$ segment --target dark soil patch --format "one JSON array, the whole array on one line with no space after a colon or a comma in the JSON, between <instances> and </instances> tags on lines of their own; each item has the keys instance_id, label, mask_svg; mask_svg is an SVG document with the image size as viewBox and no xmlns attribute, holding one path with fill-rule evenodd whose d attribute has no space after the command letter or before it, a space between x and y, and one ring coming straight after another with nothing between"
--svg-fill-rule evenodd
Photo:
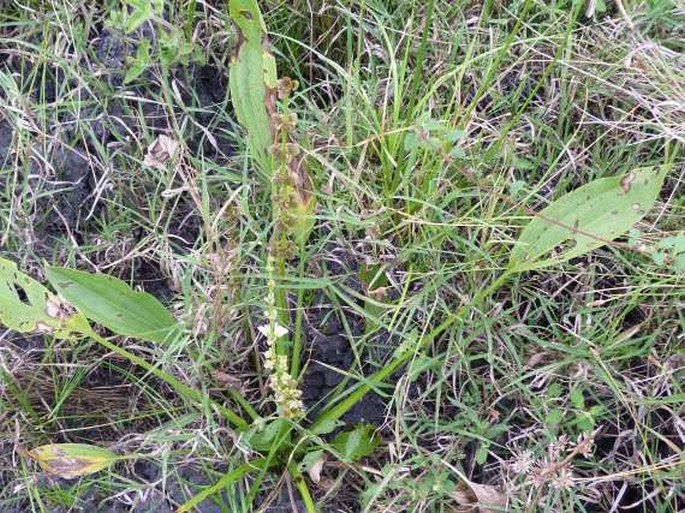
<instances>
[{"instance_id":1,"label":"dark soil patch","mask_svg":"<svg viewBox=\"0 0 685 513\"><path fill-rule=\"evenodd\" d=\"M309 409L309 416L313 421L332 392L341 386L349 369L353 368L354 355L348 341L340 335L327 336L319 335L313 339L310 346L309 363L304 375L302 387L304 401ZM382 424L385 417L387 402L374 392L366 395L349 410L341 419L346 424L366 423L378 426Z\"/></svg>"},{"instance_id":2,"label":"dark soil patch","mask_svg":"<svg viewBox=\"0 0 685 513\"><path fill-rule=\"evenodd\" d=\"M87 201L93 190L94 182L91 170L91 165L87 156L87 150L83 147L72 149L60 146L54 150L49 160L54 169L54 174L56 181L54 187L57 192L49 201L52 203L51 208L45 208L47 212L45 230L46 234L64 233L65 229L79 234L81 221L89 212Z\"/></svg>"},{"instance_id":3,"label":"dark soil patch","mask_svg":"<svg viewBox=\"0 0 685 513\"><path fill-rule=\"evenodd\" d=\"M127 274L134 277L133 285L141 288L154 296L162 302L167 304L173 300L176 293L172 290L170 282L160 269L158 264L152 260L141 258L135 258L131 264L131 270Z\"/></svg>"},{"instance_id":4,"label":"dark soil patch","mask_svg":"<svg viewBox=\"0 0 685 513\"><path fill-rule=\"evenodd\" d=\"M8 122L3 120L0 117L0 169L2 169L10 164L10 150L13 134L12 129Z\"/></svg>"},{"instance_id":5,"label":"dark soil patch","mask_svg":"<svg viewBox=\"0 0 685 513\"><path fill-rule=\"evenodd\" d=\"M315 296L309 317L309 337L303 362L306 366L301 387L309 418L314 420L335 390L342 391L354 385L357 381L348 377L359 373L359 362L364 377L372 375L391 355L395 345L389 334L382 329L355 351L352 345L365 336L366 324L363 318L355 312L333 307L325 291L321 291ZM326 260L320 263L318 272L323 273L341 286L363 294L364 286L360 278L360 265L356 257L344 248L336 247L328 251ZM385 418L388 401L375 392L369 392L340 418L345 425L364 423L381 426ZM392 386L396 381L399 373L387 381Z\"/></svg>"}]
</instances>

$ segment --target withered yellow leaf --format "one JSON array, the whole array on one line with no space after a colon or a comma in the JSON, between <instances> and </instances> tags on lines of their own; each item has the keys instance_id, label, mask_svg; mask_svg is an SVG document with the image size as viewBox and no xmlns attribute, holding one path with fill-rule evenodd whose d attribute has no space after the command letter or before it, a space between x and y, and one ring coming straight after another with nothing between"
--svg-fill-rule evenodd
<instances>
[{"instance_id":1,"label":"withered yellow leaf","mask_svg":"<svg viewBox=\"0 0 685 513\"><path fill-rule=\"evenodd\" d=\"M27 454L39 464L47 473L67 479L73 479L100 471L121 458L108 449L86 444L63 443L65 444L50 444L31 449Z\"/></svg>"}]
</instances>

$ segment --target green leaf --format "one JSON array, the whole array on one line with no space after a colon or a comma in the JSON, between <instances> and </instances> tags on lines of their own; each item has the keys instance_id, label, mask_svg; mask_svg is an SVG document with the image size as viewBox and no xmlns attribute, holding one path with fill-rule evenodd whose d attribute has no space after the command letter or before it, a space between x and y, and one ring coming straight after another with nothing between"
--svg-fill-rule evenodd
<instances>
[{"instance_id":1,"label":"green leaf","mask_svg":"<svg viewBox=\"0 0 685 513\"><path fill-rule=\"evenodd\" d=\"M449 154L452 158L457 159L464 159L466 156L465 150L462 148L458 146L454 146L449 152Z\"/></svg>"},{"instance_id":2,"label":"green leaf","mask_svg":"<svg viewBox=\"0 0 685 513\"><path fill-rule=\"evenodd\" d=\"M651 255L654 262L656 264L660 266L664 265L666 263L668 256L666 253L660 252L656 252Z\"/></svg>"},{"instance_id":3,"label":"green leaf","mask_svg":"<svg viewBox=\"0 0 685 513\"><path fill-rule=\"evenodd\" d=\"M127 17L125 25L125 33L132 33L144 23L152 18L155 15L149 2L144 1L142 2L138 2L130 16Z\"/></svg>"},{"instance_id":4,"label":"green leaf","mask_svg":"<svg viewBox=\"0 0 685 513\"><path fill-rule=\"evenodd\" d=\"M343 424L342 422L337 420L331 419L324 419L315 425L311 430L312 434L319 435L327 434L332 432Z\"/></svg>"},{"instance_id":5,"label":"green leaf","mask_svg":"<svg viewBox=\"0 0 685 513\"><path fill-rule=\"evenodd\" d=\"M290 424L285 418L278 418L268 422L266 425L254 425L245 433L244 438L249 445L251 449L264 452L269 451L276 442L277 444L286 432Z\"/></svg>"},{"instance_id":6,"label":"green leaf","mask_svg":"<svg viewBox=\"0 0 685 513\"><path fill-rule=\"evenodd\" d=\"M685 235L679 235L673 236L666 237L659 241L657 245L661 248L668 249L672 250L675 254L684 253L685 251Z\"/></svg>"},{"instance_id":7,"label":"green leaf","mask_svg":"<svg viewBox=\"0 0 685 513\"><path fill-rule=\"evenodd\" d=\"M266 88L263 64L265 57L262 46L244 41L231 65L229 80L232 104L238 121L246 131L248 147L252 156L265 172L270 172L271 166L270 148L273 143L273 134L270 116L267 106L270 93Z\"/></svg>"},{"instance_id":8,"label":"green leaf","mask_svg":"<svg viewBox=\"0 0 685 513\"><path fill-rule=\"evenodd\" d=\"M594 417L587 412L581 412L576 415L575 422L580 431L585 432L589 432L593 430L595 425L595 421Z\"/></svg>"},{"instance_id":9,"label":"green leaf","mask_svg":"<svg viewBox=\"0 0 685 513\"><path fill-rule=\"evenodd\" d=\"M174 27L167 31L160 33L159 37L160 47L159 57L163 66L169 67L177 63L187 64L188 58L193 53L193 45L187 41L184 33L180 28Z\"/></svg>"},{"instance_id":10,"label":"green leaf","mask_svg":"<svg viewBox=\"0 0 685 513\"><path fill-rule=\"evenodd\" d=\"M235 23L243 38L249 42L261 43L266 33L266 28L257 0L231 0L228 2L229 14L233 22Z\"/></svg>"},{"instance_id":11,"label":"green leaf","mask_svg":"<svg viewBox=\"0 0 685 513\"><path fill-rule=\"evenodd\" d=\"M48 267L46 271L47 278L58 293L87 317L116 333L156 342L167 342L175 332L178 325L173 317L158 300L148 293L135 291L124 282L112 276L101 274L95 274L59 267Z\"/></svg>"},{"instance_id":12,"label":"green leaf","mask_svg":"<svg viewBox=\"0 0 685 513\"><path fill-rule=\"evenodd\" d=\"M366 424L362 424L352 430L338 434L333 441L332 445L338 452L343 460L350 462L355 462L362 458L372 454L381 441L373 426Z\"/></svg>"},{"instance_id":13,"label":"green leaf","mask_svg":"<svg viewBox=\"0 0 685 513\"><path fill-rule=\"evenodd\" d=\"M302 459L298 466L301 472L307 472L320 462L325 455L323 450L314 450L305 454Z\"/></svg>"},{"instance_id":14,"label":"green leaf","mask_svg":"<svg viewBox=\"0 0 685 513\"><path fill-rule=\"evenodd\" d=\"M456 129L446 130L445 136L450 143L454 144L466 136L466 131L461 128L454 128Z\"/></svg>"},{"instance_id":15,"label":"green leaf","mask_svg":"<svg viewBox=\"0 0 685 513\"><path fill-rule=\"evenodd\" d=\"M685 272L685 253L681 253L683 254L679 254L674 258L673 267L677 272Z\"/></svg>"},{"instance_id":16,"label":"green leaf","mask_svg":"<svg viewBox=\"0 0 685 513\"><path fill-rule=\"evenodd\" d=\"M583 255L621 236L646 215L653 206L661 189L667 170L666 166L658 171L652 167L636 169L623 176L598 179L563 196L544 209L524 228L510 256L507 272L519 272L546 267Z\"/></svg>"},{"instance_id":17,"label":"green leaf","mask_svg":"<svg viewBox=\"0 0 685 513\"><path fill-rule=\"evenodd\" d=\"M584 395L581 389L577 387L573 387L570 393L570 398L571 402L576 409L581 410L585 410L585 402Z\"/></svg>"},{"instance_id":18,"label":"green leaf","mask_svg":"<svg viewBox=\"0 0 685 513\"><path fill-rule=\"evenodd\" d=\"M38 447L26 453L34 460L48 473L67 479L72 479L97 472L107 467L122 458L107 449L85 444L51 444Z\"/></svg>"},{"instance_id":19,"label":"green leaf","mask_svg":"<svg viewBox=\"0 0 685 513\"><path fill-rule=\"evenodd\" d=\"M149 50L150 42L146 39L142 39L139 44L136 55L132 62L131 66L128 70L124 78L124 83L126 84L132 81L142 74L149 66L151 60Z\"/></svg>"},{"instance_id":20,"label":"green leaf","mask_svg":"<svg viewBox=\"0 0 685 513\"><path fill-rule=\"evenodd\" d=\"M164 0L150 0L150 5L152 9L156 15L161 16L164 14Z\"/></svg>"},{"instance_id":21,"label":"green leaf","mask_svg":"<svg viewBox=\"0 0 685 513\"><path fill-rule=\"evenodd\" d=\"M232 104L238 121L247 132L248 147L252 156L263 170L270 174L273 166L270 148L273 143L273 130L271 119L277 84L276 60L269 50L268 38L265 24L256 0L232 0L228 3L230 15L240 35L238 47L231 61L229 82Z\"/></svg>"},{"instance_id":22,"label":"green leaf","mask_svg":"<svg viewBox=\"0 0 685 513\"><path fill-rule=\"evenodd\" d=\"M478 448L475 455L475 459L476 463L483 466L486 462L489 454L490 444L482 443Z\"/></svg>"},{"instance_id":23,"label":"green leaf","mask_svg":"<svg viewBox=\"0 0 685 513\"><path fill-rule=\"evenodd\" d=\"M552 429L556 429L562 421L564 417L563 411L557 408L551 410L545 419L544 423L548 428Z\"/></svg>"},{"instance_id":24,"label":"green leaf","mask_svg":"<svg viewBox=\"0 0 685 513\"><path fill-rule=\"evenodd\" d=\"M79 313L71 313L61 301L46 288L38 282L27 275L19 271L14 262L0 258L0 323L10 329L23 333L30 333L37 332L51 334L58 338L69 339L89 331L88 321Z\"/></svg>"}]
</instances>

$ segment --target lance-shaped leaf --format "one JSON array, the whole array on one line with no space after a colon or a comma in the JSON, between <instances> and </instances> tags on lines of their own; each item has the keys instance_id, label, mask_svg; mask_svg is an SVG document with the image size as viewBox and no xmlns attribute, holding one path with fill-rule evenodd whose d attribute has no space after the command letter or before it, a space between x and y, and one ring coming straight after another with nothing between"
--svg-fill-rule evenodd
<instances>
[{"instance_id":1,"label":"lance-shaped leaf","mask_svg":"<svg viewBox=\"0 0 685 513\"><path fill-rule=\"evenodd\" d=\"M59 267L48 267L46 271L47 278L58 293L87 317L116 333L156 342L164 342L170 340L178 325L171 313L153 296L147 293L135 291L126 283L112 276L101 274L95 274Z\"/></svg>"},{"instance_id":2,"label":"lance-shaped leaf","mask_svg":"<svg viewBox=\"0 0 685 513\"><path fill-rule=\"evenodd\" d=\"M27 452L28 456L35 460L47 473L67 479L73 479L97 472L107 467L121 458L110 450L86 444L66 444L50 444L38 447Z\"/></svg>"},{"instance_id":3,"label":"lance-shaped leaf","mask_svg":"<svg viewBox=\"0 0 685 513\"><path fill-rule=\"evenodd\" d=\"M667 170L665 166L659 169L651 167L639 168L621 176L598 179L563 196L544 209L524 228L510 256L507 272L518 272L541 268L577 257L606 244L622 235L647 214L654 204L661 189Z\"/></svg>"},{"instance_id":4,"label":"lance-shaped leaf","mask_svg":"<svg viewBox=\"0 0 685 513\"><path fill-rule=\"evenodd\" d=\"M274 133L272 119L275 109L275 98L277 86L277 77L275 60L268 47L268 39L265 25L256 0L230 0L229 11L239 33L238 45L231 60L229 81L232 104L238 121L247 132L248 150L264 172L270 173L272 168L270 150L273 143Z\"/></svg>"},{"instance_id":5,"label":"lance-shaped leaf","mask_svg":"<svg viewBox=\"0 0 685 513\"><path fill-rule=\"evenodd\" d=\"M22 333L44 333L53 335L58 338L67 339L89 331L87 320L79 313L73 313L53 294L41 284L19 270L14 262L0 258L0 325Z\"/></svg>"}]
</instances>

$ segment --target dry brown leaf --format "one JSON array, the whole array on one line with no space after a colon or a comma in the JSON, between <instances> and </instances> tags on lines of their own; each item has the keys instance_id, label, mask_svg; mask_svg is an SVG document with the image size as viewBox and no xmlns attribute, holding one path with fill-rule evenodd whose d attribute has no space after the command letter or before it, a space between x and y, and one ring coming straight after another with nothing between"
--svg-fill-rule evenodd
<instances>
[{"instance_id":1,"label":"dry brown leaf","mask_svg":"<svg viewBox=\"0 0 685 513\"><path fill-rule=\"evenodd\" d=\"M223 387L228 388L233 388L243 392L244 388L244 384L242 380L223 371L214 368L211 372L212 376L217 383Z\"/></svg>"},{"instance_id":2,"label":"dry brown leaf","mask_svg":"<svg viewBox=\"0 0 685 513\"><path fill-rule=\"evenodd\" d=\"M505 496L496 488L492 486L475 483L462 477L462 481L453 495L456 503L460 506L462 511L473 513L500 513L506 511L506 507L507 501Z\"/></svg>"},{"instance_id":3,"label":"dry brown leaf","mask_svg":"<svg viewBox=\"0 0 685 513\"><path fill-rule=\"evenodd\" d=\"M323 453L320 458L312 465L306 470L310 478L315 484L319 484L321 480L321 473L323 468L326 461L326 457Z\"/></svg>"},{"instance_id":4,"label":"dry brown leaf","mask_svg":"<svg viewBox=\"0 0 685 513\"><path fill-rule=\"evenodd\" d=\"M161 133L153 143L149 146L143 162L146 165L157 169L164 170L166 169L166 162L175 158L179 148L179 144L175 139Z\"/></svg>"}]
</instances>

